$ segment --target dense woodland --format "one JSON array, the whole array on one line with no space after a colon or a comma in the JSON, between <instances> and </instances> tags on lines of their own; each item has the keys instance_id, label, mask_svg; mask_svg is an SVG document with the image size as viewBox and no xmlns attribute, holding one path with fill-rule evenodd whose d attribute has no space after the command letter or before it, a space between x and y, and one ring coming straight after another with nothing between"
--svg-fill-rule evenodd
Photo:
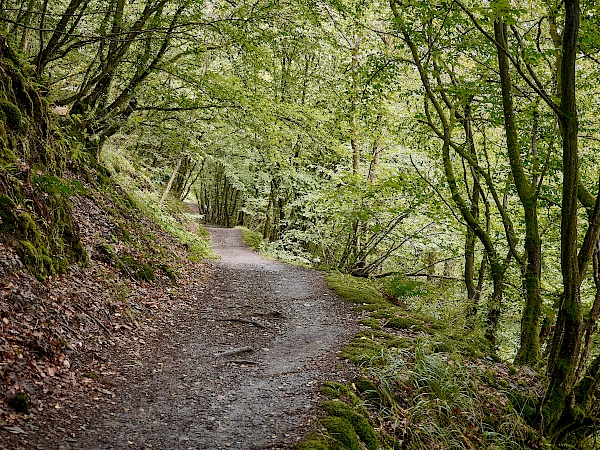
<instances>
[{"instance_id":1,"label":"dense woodland","mask_svg":"<svg viewBox=\"0 0 600 450\"><path fill-rule=\"evenodd\" d=\"M593 0L476 1L456 0L365 2L345 0L214 0L0 0L0 226L33 271L43 279L87 258L69 219L66 196L80 189L73 174L86 173L90 181L120 176L116 161L123 158L161 190L159 206L170 196L198 204L206 223L228 226L242 225L261 234L263 250L283 259L364 278L422 280L444 286L461 309L463 331L481 337L493 357L540 371L546 384L528 420L547 444L573 448L594 448L600 414L600 350L597 327L600 311L600 197L598 193L600 37L600 6Z\"/></svg>"}]
</instances>

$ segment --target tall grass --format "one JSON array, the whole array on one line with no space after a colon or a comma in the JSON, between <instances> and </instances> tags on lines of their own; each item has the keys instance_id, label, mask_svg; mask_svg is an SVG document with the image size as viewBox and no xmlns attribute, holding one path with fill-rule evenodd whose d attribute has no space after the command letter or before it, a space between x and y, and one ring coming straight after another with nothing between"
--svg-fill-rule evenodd
<instances>
[{"instance_id":1,"label":"tall grass","mask_svg":"<svg viewBox=\"0 0 600 450\"><path fill-rule=\"evenodd\" d=\"M500 398L497 391L487 393L473 372L473 368L465 366L460 360L447 354L435 354L422 342L413 349L389 353L387 365L368 368L369 378L373 380L381 400L380 405L375 405L383 427L392 431L395 438L403 443L403 449L448 449L525 449L528 436L528 429L506 399Z\"/></svg>"}]
</instances>

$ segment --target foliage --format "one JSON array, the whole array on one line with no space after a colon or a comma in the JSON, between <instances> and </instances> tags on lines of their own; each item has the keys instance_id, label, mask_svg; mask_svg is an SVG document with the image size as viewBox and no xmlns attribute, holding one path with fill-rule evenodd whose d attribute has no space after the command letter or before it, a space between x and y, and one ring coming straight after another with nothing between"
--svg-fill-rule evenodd
<instances>
[{"instance_id":1,"label":"foliage","mask_svg":"<svg viewBox=\"0 0 600 450\"><path fill-rule=\"evenodd\" d=\"M193 227L198 218L189 211L177 211L178 204L174 204L167 212L158 207L158 192L145 190L152 185L142 172L136 170L127 159L115 151L106 150L104 157L104 162L109 170L116 174L112 177L123 189L127 194L133 207L149 217L166 232L185 245L191 254L190 258L197 259L215 257L209 245L206 231L196 226L197 232L189 232L187 227Z\"/></svg>"},{"instance_id":2,"label":"foliage","mask_svg":"<svg viewBox=\"0 0 600 450\"><path fill-rule=\"evenodd\" d=\"M531 381L507 381L505 377L520 377L515 370L507 370L485 358L489 351L484 345L477 350L469 333L457 331L452 325L429 320L417 313L404 310L378 296L373 284L363 279L353 280L348 275L330 274L328 278L333 289L359 307L372 306L369 321L364 323L368 327L359 333L342 353L342 357L361 367L361 375L352 384L324 383L323 392L335 401L326 402L323 407L328 414L346 418L360 414L376 424L373 448L442 448L447 449L483 448L506 449L532 448L536 432L523 421L532 411L522 406L534 395L529 388ZM347 433L348 445L352 445L355 433L362 437L358 429L350 430L344 421L326 423L326 436L309 438L304 445L308 448L334 442L343 430ZM390 284L399 292L404 292L399 299L409 307L416 305L420 296L413 296L414 285L409 279L404 287L399 279ZM390 332L382 332L372 325L391 321L403 325ZM447 287L427 285L428 295L440 296ZM480 336L474 342L486 342Z\"/></svg>"},{"instance_id":3,"label":"foliage","mask_svg":"<svg viewBox=\"0 0 600 450\"><path fill-rule=\"evenodd\" d=\"M257 251L261 248L262 238L260 234L254 231L248 229L244 227L235 227L241 230L243 240L249 247L256 251Z\"/></svg>"}]
</instances>

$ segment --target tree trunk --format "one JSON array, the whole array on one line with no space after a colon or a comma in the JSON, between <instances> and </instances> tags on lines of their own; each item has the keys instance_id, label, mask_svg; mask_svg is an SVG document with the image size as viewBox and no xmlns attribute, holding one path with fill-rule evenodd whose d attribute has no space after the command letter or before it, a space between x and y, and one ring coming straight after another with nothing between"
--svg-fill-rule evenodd
<instances>
[{"instance_id":1,"label":"tree trunk","mask_svg":"<svg viewBox=\"0 0 600 450\"><path fill-rule=\"evenodd\" d=\"M515 360L515 364L534 365L539 361L539 333L541 321L541 308L542 304L540 288L541 268L541 241L537 213L537 197L536 186L532 186L524 171L515 119L511 76L509 71L510 63L507 53L508 48L507 27L500 16L494 21L494 27L501 84L502 99L507 149L509 157L512 176L524 211L526 232L525 243L525 258L527 266L525 272L525 279L526 297L521 322L520 346Z\"/></svg>"},{"instance_id":2,"label":"tree trunk","mask_svg":"<svg viewBox=\"0 0 600 450\"><path fill-rule=\"evenodd\" d=\"M493 290L491 295L488 300L487 307L487 311L485 336L494 351L496 350L497 342L496 338L499 322L501 315L501 311L503 294L504 268L495 263L490 262L493 286Z\"/></svg>"},{"instance_id":3,"label":"tree trunk","mask_svg":"<svg viewBox=\"0 0 600 450\"><path fill-rule=\"evenodd\" d=\"M561 233L561 264L564 290L558 314L547 371L549 378L549 383L543 403L544 431L553 443L560 439L564 421L571 415L569 399L573 391L581 342L582 318L580 291L581 281L578 258L577 208L578 206L577 193L579 175L578 168L578 122L575 92L575 66L576 62L580 11L579 0L565 0L565 22L563 34L563 58L561 70L561 100L559 117L563 141L563 171Z\"/></svg>"},{"instance_id":4,"label":"tree trunk","mask_svg":"<svg viewBox=\"0 0 600 450\"><path fill-rule=\"evenodd\" d=\"M160 209L161 208L168 195L170 190L179 170L183 157L180 157L172 174L169 180L161 198L158 205Z\"/></svg>"}]
</instances>

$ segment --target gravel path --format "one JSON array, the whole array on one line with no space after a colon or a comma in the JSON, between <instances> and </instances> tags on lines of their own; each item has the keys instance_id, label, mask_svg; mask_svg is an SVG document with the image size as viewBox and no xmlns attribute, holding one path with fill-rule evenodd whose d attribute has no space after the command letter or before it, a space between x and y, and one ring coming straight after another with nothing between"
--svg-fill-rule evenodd
<instances>
[{"instance_id":1,"label":"gravel path","mask_svg":"<svg viewBox=\"0 0 600 450\"><path fill-rule=\"evenodd\" d=\"M217 449L226 448L245 449L292 448L310 428L320 402L319 385L324 380L341 380L348 376L348 366L336 358L340 350L356 331L356 318L348 306L326 287L321 273L263 259L243 245L238 229L210 228L215 250L221 257L202 289L187 292L198 303L194 312L179 316L171 330L166 331L131 360L123 359L123 372L114 378L114 404L107 403L95 410L87 429L78 432L74 444L62 443L61 448Z\"/></svg>"}]
</instances>

